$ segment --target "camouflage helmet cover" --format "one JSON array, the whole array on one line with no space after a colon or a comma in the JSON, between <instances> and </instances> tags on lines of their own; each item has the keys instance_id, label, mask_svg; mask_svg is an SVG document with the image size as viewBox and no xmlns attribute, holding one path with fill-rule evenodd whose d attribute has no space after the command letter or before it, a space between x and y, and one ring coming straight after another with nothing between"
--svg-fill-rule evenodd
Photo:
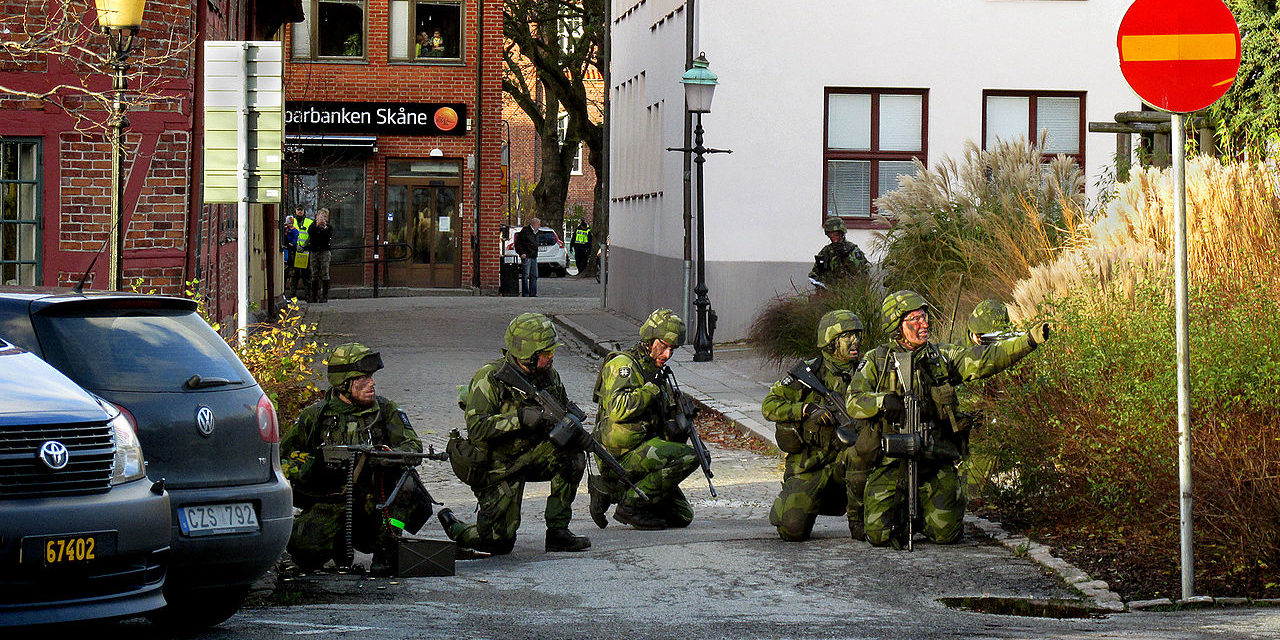
<instances>
[{"instance_id":1,"label":"camouflage helmet cover","mask_svg":"<svg viewBox=\"0 0 1280 640\"><path fill-rule=\"evenodd\" d=\"M822 226L825 233L835 232L846 233L847 231L847 227L842 218L834 216L825 218Z\"/></svg>"},{"instance_id":2,"label":"camouflage helmet cover","mask_svg":"<svg viewBox=\"0 0 1280 640\"><path fill-rule=\"evenodd\" d=\"M820 320L817 331L817 348L826 348L838 335L851 331L863 332L864 328L860 318L849 310L840 309L828 312Z\"/></svg>"},{"instance_id":3,"label":"camouflage helmet cover","mask_svg":"<svg viewBox=\"0 0 1280 640\"><path fill-rule=\"evenodd\" d=\"M686 326L684 321L670 309L662 308L653 311L640 328L640 336L643 342L649 343L658 338L674 348L684 344L686 337Z\"/></svg>"},{"instance_id":4,"label":"camouflage helmet cover","mask_svg":"<svg viewBox=\"0 0 1280 640\"><path fill-rule=\"evenodd\" d=\"M327 370L328 383L333 387L338 387L348 380L370 375L383 367L380 354L359 343L346 343L336 347L328 359Z\"/></svg>"},{"instance_id":5,"label":"camouflage helmet cover","mask_svg":"<svg viewBox=\"0 0 1280 640\"><path fill-rule=\"evenodd\" d=\"M1008 311L1005 305L1000 300L988 299L979 303L974 309L968 320L967 327L970 334L982 334L995 333L1006 330L1010 323Z\"/></svg>"},{"instance_id":6,"label":"camouflage helmet cover","mask_svg":"<svg viewBox=\"0 0 1280 640\"><path fill-rule=\"evenodd\" d=\"M882 328L887 335L895 335L899 330L902 318L906 315L918 309L931 309L930 305L921 295L909 290L900 290L889 294L884 300L882 307Z\"/></svg>"},{"instance_id":7,"label":"camouflage helmet cover","mask_svg":"<svg viewBox=\"0 0 1280 640\"><path fill-rule=\"evenodd\" d=\"M519 360L528 360L541 351L549 350L557 346L557 335L554 325L545 315L537 313L523 313L514 318L510 323L505 333L504 340L507 353Z\"/></svg>"}]
</instances>

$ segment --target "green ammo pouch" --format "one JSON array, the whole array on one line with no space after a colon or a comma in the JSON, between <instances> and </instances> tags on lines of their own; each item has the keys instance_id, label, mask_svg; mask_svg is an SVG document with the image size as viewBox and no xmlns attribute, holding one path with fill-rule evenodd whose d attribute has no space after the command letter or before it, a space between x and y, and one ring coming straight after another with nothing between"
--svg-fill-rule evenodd
<instances>
[{"instance_id":1,"label":"green ammo pouch","mask_svg":"<svg viewBox=\"0 0 1280 640\"><path fill-rule=\"evenodd\" d=\"M797 428L798 424L790 422L785 423L780 422L776 424L775 435L778 448L785 453L798 453L804 450L804 442Z\"/></svg>"},{"instance_id":2,"label":"green ammo pouch","mask_svg":"<svg viewBox=\"0 0 1280 640\"><path fill-rule=\"evenodd\" d=\"M454 429L450 433L446 448L451 466L456 476L469 486L476 486L482 483L489 470L489 457L487 451L476 446L467 438L463 437L458 430Z\"/></svg>"}]
</instances>

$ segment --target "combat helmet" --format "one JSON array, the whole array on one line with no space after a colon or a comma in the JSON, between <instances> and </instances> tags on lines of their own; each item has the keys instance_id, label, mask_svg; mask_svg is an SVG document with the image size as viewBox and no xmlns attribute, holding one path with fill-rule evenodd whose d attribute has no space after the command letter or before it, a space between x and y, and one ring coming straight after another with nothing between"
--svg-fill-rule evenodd
<instances>
[{"instance_id":1,"label":"combat helmet","mask_svg":"<svg viewBox=\"0 0 1280 640\"><path fill-rule=\"evenodd\" d=\"M686 326L684 321L670 309L663 308L653 311L641 326L639 331L642 341L647 344L656 339L660 339L665 343L674 348L684 344L686 336Z\"/></svg>"},{"instance_id":2,"label":"combat helmet","mask_svg":"<svg viewBox=\"0 0 1280 640\"><path fill-rule=\"evenodd\" d=\"M842 218L835 216L830 216L824 219L823 226L824 233L838 232L843 233L847 233L847 227Z\"/></svg>"},{"instance_id":3,"label":"combat helmet","mask_svg":"<svg viewBox=\"0 0 1280 640\"><path fill-rule=\"evenodd\" d=\"M525 361L534 357L537 353L551 349L557 346L557 333L553 323L544 315L530 312L518 315L509 324L504 337L506 352L519 361Z\"/></svg>"},{"instance_id":4,"label":"combat helmet","mask_svg":"<svg viewBox=\"0 0 1280 640\"><path fill-rule=\"evenodd\" d=\"M889 294L884 300L882 307L882 328L887 335L896 335L900 327L902 318L906 315L918 309L932 309L931 305L920 295L910 290L900 290Z\"/></svg>"},{"instance_id":5,"label":"combat helmet","mask_svg":"<svg viewBox=\"0 0 1280 640\"><path fill-rule=\"evenodd\" d=\"M817 348L826 348L838 335L851 331L863 332L864 328L860 318L849 310L840 309L828 312L820 320L817 331Z\"/></svg>"},{"instance_id":6,"label":"combat helmet","mask_svg":"<svg viewBox=\"0 0 1280 640\"><path fill-rule=\"evenodd\" d=\"M347 343L337 346L328 359L327 372L328 381L331 387L339 387L349 380L370 375L384 367L379 352L374 352L364 345L359 343Z\"/></svg>"},{"instance_id":7,"label":"combat helmet","mask_svg":"<svg viewBox=\"0 0 1280 640\"><path fill-rule=\"evenodd\" d=\"M967 326L969 334L991 334L1006 330L1010 323L1009 315L1006 306L1000 300L988 299L979 303L974 309L968 320Z\"/></svg>"}]
</instances>

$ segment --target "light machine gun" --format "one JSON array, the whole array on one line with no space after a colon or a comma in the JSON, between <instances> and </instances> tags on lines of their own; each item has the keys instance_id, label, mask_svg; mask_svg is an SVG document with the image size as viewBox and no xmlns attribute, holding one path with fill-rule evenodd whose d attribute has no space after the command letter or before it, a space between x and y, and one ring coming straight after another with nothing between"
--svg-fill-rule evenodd
<instances>
[{"instance_id":1,"label":"light machine gun","mask_svg":"<svg viewBox=\"0 0 1280 640\"><path fill-rule=\"evenodd\" d=\"M699 410L681 390L670 367L664 366L661 372L661 384L670 420L674 422L674 433L687 436L703 472L707 479L710 493L713 498L718 496L712 481L714 475L711 469L711 461L708 449L698 434L694 421Z\"/></svg>"},{"instance_id":2,"label":"light machine gun","mask_svg":"<svg viewBox=\"0 0 1280 640\"><path fill-rule=\"evenodd\" d=\"M820 395L823 399L822 406L838 419L839 423L836 427L837 438L845 445L851 445L857 440L857 433L853 428L854 419L848 414L844 401L824 384L806 361L801 360L788 371L788 375L808 389Z\"/></svg>"},{"instance_id":3,"label":"light machine gun","mask_svg":"<svg viewBox=\"0 0 1280 640\"><path fill-rule=\"evenodd\" d=\"M547 436L556 446L591 452L633 489L642 500L649 501L648 496L632 482L626 470L582 424L585 414L577 405L570 401L567 407L563 405L545 389L539 389L509 362L505 362L495 373L495 378L513 389L526 399L535 402L546 416L555 422Z\"/></svg>"},{"instance_id":4,"label":"light machine gun","mask_svg":"<svg viewBox=\"0 0 1280 640\"><path fill-rule=\"evenodd\" d=\"M925 448L928 435L922 424L920 402L915 390L910 352L896 352L892 354L902 389L903 415L901 424L905 432L901 433L884 434L881 439L881 448L885 457L906 459L908 467L907 551L913 550L914 527L919 515L919 460Z\"/></svg>"},{"instance_id":5,"label":"light machine gun","mask_svg":"<svg viewBox=\"0 0 1280 640\"><path fill-rule=\"evenodd\" d=\"M354 505L355 485L366 466L370 466L402 470L401 474L393 489L384 501L374 506L379 512L387 509L406 485L411 484L415 493L420 492L427 501L427 518L431 515L431 505L443 505L433 498L418 475L416 468L423 460L448 460L448 453L438 453L430 446L427 453L386 450L371 445L325 445L322 449L324 463L330 467L343 469L347 472L343 524L344 557L343 566L350 566L354 558L354 550L352 544L352 526Z\"/></svg>"}]
</instances>

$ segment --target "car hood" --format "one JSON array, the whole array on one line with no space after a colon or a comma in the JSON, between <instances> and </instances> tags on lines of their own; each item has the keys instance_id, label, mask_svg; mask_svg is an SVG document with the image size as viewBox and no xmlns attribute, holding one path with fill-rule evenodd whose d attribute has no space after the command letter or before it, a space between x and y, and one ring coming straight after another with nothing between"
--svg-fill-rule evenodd
<instances>
[{"instance_id":1,"label":"car hood","mask_svg":"<svg viewBox=\"0 0 1280 640\"><path fill-rule=\"evenodd\" d=\"M27 425L95 421L105 421L109 416L91 395L35 355L0 341L0 425L21 424Z\"/></svg>"}]
</instances>

